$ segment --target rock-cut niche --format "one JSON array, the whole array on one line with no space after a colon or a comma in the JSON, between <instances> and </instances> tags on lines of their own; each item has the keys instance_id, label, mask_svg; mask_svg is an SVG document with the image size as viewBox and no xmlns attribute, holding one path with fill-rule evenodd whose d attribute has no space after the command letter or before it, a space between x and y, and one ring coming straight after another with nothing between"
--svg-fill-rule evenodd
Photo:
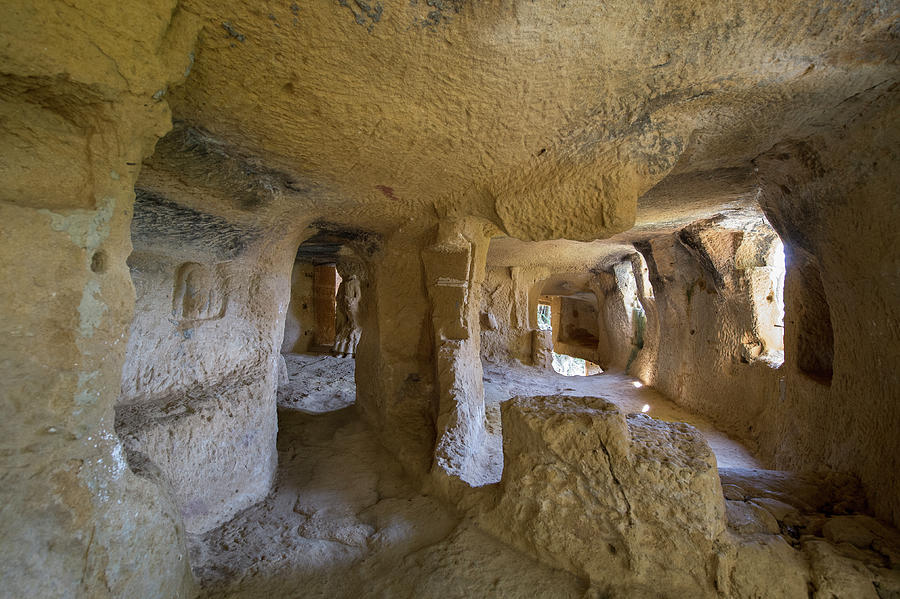
<instances>
[{"instance_id":1,"label":"rock-cut niche","mask_svg":"<svg viewBox=\"0 0 900 599\"><path fill-rule=\"evenodd\" d=\"M797 360L800 371L822 384L830 385L833 375L834 337L830 314L830 309L818 266L815 260L805 255L801 252L797 252L795 258L798 263L797 271L799 275L797 279L799 284L795 293L796 300L797 344Z\"/></svg>"},{"instance_id":2,"label":"rock-cut niche","mask_svg":"<svg viewBox=\"0 0 900 599\"><path fill-rule=\"evenodd\" d=\"M173 316L182 321L211 320L219 319L224 316L227 300L227 296L219 276L215 269L208 266L192 262L188 262L181 265L176 273L173 297Z\"/></svg>"}]
</instances>

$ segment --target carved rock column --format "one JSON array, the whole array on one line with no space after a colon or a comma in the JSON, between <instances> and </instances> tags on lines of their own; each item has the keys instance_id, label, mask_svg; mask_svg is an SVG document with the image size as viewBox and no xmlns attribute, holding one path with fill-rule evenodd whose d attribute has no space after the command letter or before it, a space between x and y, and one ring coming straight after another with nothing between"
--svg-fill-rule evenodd
<instances>
[{"instance_id":1,"label":"carved rock column","mask_svg":"<svg viewBox=\"0 0 900 599\"><path fill-rule=\"evenodd\" d=\"M485 414L481 359L479 311L481 283L484 278L488 239L479 223L455 221L441 224L437 242L422 252L427 286L431 302L436 362L438 395L437 438L434 467L436 472L458 478L475 487L484 481L473 458L481 450L485 435Z\"/></svg>"}]
</instances>

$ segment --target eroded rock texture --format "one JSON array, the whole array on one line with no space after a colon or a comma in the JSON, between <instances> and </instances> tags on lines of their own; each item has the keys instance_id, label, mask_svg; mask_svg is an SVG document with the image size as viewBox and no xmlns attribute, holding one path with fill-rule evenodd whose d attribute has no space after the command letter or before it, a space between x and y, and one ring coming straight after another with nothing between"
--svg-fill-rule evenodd
<instances>
[{"instance_id":1,"label":"eroded rock texture","mask_svg":"<svg viewBox=\"0 0 900 599\"><path fill-rule=\"evenodd\" d=\"M643 299L645 305L652 305L653 326L644 331L645 352L635 360L634 369L647 381L695 411L711 416L724 427L745 439L758 443L780 397L782 373L778 369L783 359L783 329L781 297L784 274L784 261L780 242L771 228L759 215L737 215L726 218L698 222L671 235L658 237L639 247L648 263L648 279L655 296ZM762 440L762 445L771 447L772 438Z\"/></svg>"},{"instance_id":2,"label":"eroded rock texture","mask_svg":"<svg viewBox=\"0 0 900 599\"><path fill-rule=\"evenodd\" d=\"M283 546L323 551L317 566L336 574L384 549L372 570L386 596L410 591L393 571L409 572L429 596L560 589L560 595L777 597L888 596L898 593L895 530L900 520L900 255L898 251L898 8L890 2L818 0L698 3L686 0L529 2L412 1L251 3L229 0L7 1L0 9L0 210L2 214L0 494L0 592L13 597L191 597L196 591L183 536L189 531L202 584L241 579L275 550L217 569L215 548L253 514L276 513ZM631 415L645 406L610 407L626 387L653 386L713 434L743 441L770 471L718 475L705 439L687 425ZM303 444L282 452L312 478L284 473L275 496L279 406L305 411L312 437L376 454L383 488L338 450ZM539 561L552 586L452 574L475 563L511 570L522 554ZM553 351L588 360L615 374L568 383L547 369ZM280 594L292 593L317 575L291 557L271 585ZM318 428L319 413L355 402L353 425ZM359 491L309 463L307 450L364 481ZM359 576L325 592L357 596L368 588ZM429 527L421 513L434 504L441 524L406 535L403 525ZM837 495L817 504L804 489L818 483ZM314 367L308 352L354 355ZM538 303L551 306L550 331L538 330ZM482 523L460 526L457 510ZM448 577L413 576L427 567Z\"/></svg>"},{"instance_id":3,"label":"eroded rock texture","mask_svg":"<svg viewBox=\"0 0 900 599\"><path fill-rule=\"evenodd\" d=\"M129 470L123 445L115 433L113 411L125 356L125 343L135 301L126 261L131 248L129 229L136 181L142 160L152 153L155 141L170 128L170 108L160 100L168 86L183 81L198 26L196 19L170 2L128 2L120 4L9 3L0 8L0 72L0 141L0 211L2 215L2 344L2 488L0 492L3 594L12 597L191 597L194 585L188 569L181 518L166 488Z\"/></svg>"},{"instance_id":4,"label":"eroded rock texture","mask_svg":"<svg viewBox=\"0 0 900 599\"><path fill-rule=\"evenodd\" d=\"M685 424L669 424L638 414L627 417L613 404L598 398L533 397L512 399L503 405L504 473L497 507L481 519L487 528L511 544L550 563L590 579L599 588L616 594L661 592L664 596L710 595L707 559L715 540L724 527L724 507L714 454L697 430ZM653 580L666 580L666 589L653 589Z\"/></svg>"},{"instance_id":5,"label":"eroded rock texture","mask_svg":"<svg viewBox=\"0 0 900 599\"><path fill-rule=\"evenodd\" d=\"M762 187L761 204L785 242L788 262L785 286L785 329L786 391L779 434L783 441L775 457L780 467L795 468L818 462L859 475L876 512L897 524L900 511L900 479L886 473L897 472L899 438L891 423L897 423L897 369L892 366L900 356L896 323L900 289L895 280L900 258L896 236L898 216L896 209L880 210L885 197L894 197L899 174L889 160L893 153L897 105L887 94L873 102L872 109L839 134L774 148L760 159ZM821 443L822 439L834 439L835 443Z\"/></svg>"},{"instance_id":6,"label":"eroded rock texture","mask_svg":"<svg viewBox=\"0 0 900 599\"><path fill-rule=\"evenodd\" d=\"M337 292L336 340L334 346L334 352L342 357L351 356L355 353L361 333L359 321L359 307L361 291L359 277L352 275L346 279L343 279Z\"/></svg>"},{"instance_id":7,"label":"eroded rock texture","mask_svg":"<svg viewBox=\"0 0 900 599\"><path fill-rule=\"evenodd\" d=\"M128 451L153 464L172 488L188 532L201 532L216 526L267 495L275 467L275 393L278 382L280 332L277 327L287 300L283 264L272 264L271 258L260 250L259 228L234 218L181 207L151 191L139 191L132 228L134 250L128 260L137 295L136 314L131 326L115 423Z\"/></svg>"}]
</instances>

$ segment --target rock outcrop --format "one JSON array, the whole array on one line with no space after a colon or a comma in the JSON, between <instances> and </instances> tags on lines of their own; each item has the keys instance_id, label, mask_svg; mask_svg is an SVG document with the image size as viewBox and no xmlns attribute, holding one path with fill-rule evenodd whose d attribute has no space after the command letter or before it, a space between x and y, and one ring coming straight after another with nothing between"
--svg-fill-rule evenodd
<instances>
[{"instance_id":1,"label":"rock outcrop","mask_svg":"<svg viewBox=\"0 0 900 599\"><path fill-rule=\"evenodd\" d=\"M626 417L615 405L598 398L544 397L516 397L503 405L504 469L496 507L482 516L478 522L507 542L551 564L590 579L599 589L612 594L644 593L671 597L688 596L713 596L709 559L716 539L725 528L724 503L714 455L700 433L688 425L666 423L638 414Z\"/></svg>"}]
</instances>

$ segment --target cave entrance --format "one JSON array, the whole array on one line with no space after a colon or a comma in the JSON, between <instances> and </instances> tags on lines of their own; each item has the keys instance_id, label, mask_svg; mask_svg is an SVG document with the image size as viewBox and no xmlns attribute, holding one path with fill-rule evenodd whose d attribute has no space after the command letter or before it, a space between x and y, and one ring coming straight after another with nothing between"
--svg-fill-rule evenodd
<instances>
[{"instance_id":1,"label":"cave entrance","mask_svg":"<svg viewBox=\"0 0 900 599\"><path fill-rule=\"evenodd\" d=\"M579 307L583 310L591 308L589 304L582 306L569 306L567 300L572 298L556 296L541 296L537 305L537 321L538 329L552 331L553 346L552 357L552 367L554 371L565 376L586 376L601 372L599 366L583 357L562 353L564 347L574 347L578 351L596 351L597 339L588 329L577 326L577 320L581 315ZM563 321L564 315L568 315L567 322ZM556 352L557 347L562 352Z\"/></svg>"}]
</instances>

